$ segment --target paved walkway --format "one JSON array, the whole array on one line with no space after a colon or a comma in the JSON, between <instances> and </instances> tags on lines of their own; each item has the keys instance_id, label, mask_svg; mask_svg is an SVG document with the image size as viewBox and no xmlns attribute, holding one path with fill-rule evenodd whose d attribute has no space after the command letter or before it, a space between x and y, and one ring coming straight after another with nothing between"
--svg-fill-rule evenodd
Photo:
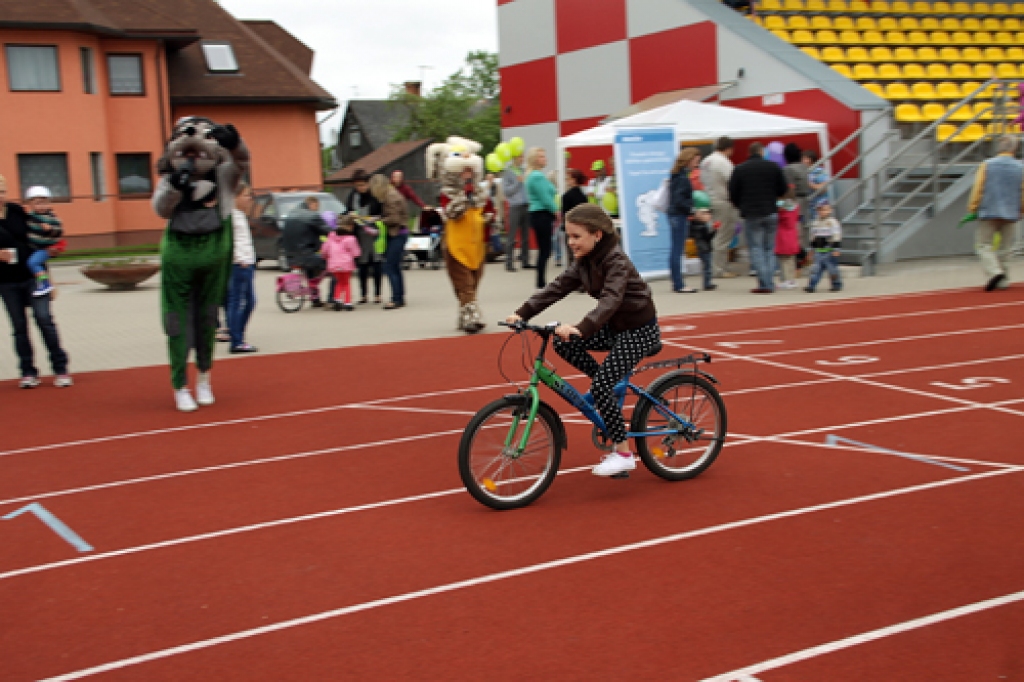
<instances>
[{"instance_id":1,"label":"paved walkway","mask_svg":"<svg viewBox=\"0 0 1024 682\"><path fill-rule=\"evenodd\" d=\"M268 354L461 335L455 328L456 304L446 272L414 269L406 272L408 307L388 312L373 304L360 306L353 313L310 309L286 315L274 303L274 285L278 272L266 265L257 273L258 305L249 327L248 340ZM159 282L156 277L133 292L112 292L84 278L75 266L65 265L54 268L54 279L60 291L54 307L64 343L72 358L72 371L78 373L166 363L166 348L159 318ZM751 295L752 277L718 280L719 290L694 294L672 294L667 279L651 283L660 316L783 305L821 300L897 294L948 288L980 286L984 277L974 257L920 261L882 266L877 277L859 278L857 268L845 268L845 290L837 294L825 292L779 291L772 295ZM499 330L495 323L517 307L534 291L534 270L507 273L501 263L488 265L481 287L481 304L491 333ZM539 316L539 320L577 321L594 305L591 298L574 294ZM17 363L8 341L0 349L0 381L18 378ZM246 356L228 356L225 344L220 344L219 355L236 360ZM36 332L36 351L46 353ZM686 278L689 285L697 284L700 278ZM549 266L549 276L561 270ZM45 359L39 366L47 374Z\"/></svg>"}]
</instances>

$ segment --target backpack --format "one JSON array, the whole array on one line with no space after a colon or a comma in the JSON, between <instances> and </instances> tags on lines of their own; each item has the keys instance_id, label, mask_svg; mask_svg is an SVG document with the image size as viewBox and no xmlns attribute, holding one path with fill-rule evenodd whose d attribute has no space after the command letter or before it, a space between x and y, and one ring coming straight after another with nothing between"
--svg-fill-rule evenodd
<instances>
[{"instance_id":1,"label":"backpack","mask_svg":"<svg viewBox=\"0 0 1024 682\"><path fill-rule=\"evenodd\" d=\"M652 204L654 209L661 213L666 213L670 205L671 201L670 180L664 179L652 197Z\"/></svg>"}]
</instances>

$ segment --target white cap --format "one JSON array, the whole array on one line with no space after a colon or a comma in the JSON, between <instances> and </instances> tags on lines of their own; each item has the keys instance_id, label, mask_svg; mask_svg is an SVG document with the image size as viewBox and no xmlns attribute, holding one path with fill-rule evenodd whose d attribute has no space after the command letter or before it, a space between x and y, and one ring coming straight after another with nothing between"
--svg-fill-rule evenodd
<instances>
[{"instance_id":1,"label":"white cap","mask_svg":"<svg viewBox=\"0 0 1024 682\"><path fill-rule=\"evenodd\" d=\"M26 191L25 198L27 201L35 198L52 198L51 193L47 187L43 186L32 186Z\"/></svg>"}]
</instances>

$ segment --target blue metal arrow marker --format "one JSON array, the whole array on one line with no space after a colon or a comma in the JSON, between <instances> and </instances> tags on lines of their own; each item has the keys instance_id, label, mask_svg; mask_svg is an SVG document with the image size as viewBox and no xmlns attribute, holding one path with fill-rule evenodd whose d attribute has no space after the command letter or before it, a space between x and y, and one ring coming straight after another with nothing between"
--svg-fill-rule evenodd
<instances>
[{"instance_id":1,"label":"blue metal arrow marker","mask_svg":"<svg viewBox=\"0 0 1024 682\"><path fill-rule=\"evenodd\" d=\"M80 552L86 552L93 551L93 547L86 542L59 519L39 503L33 503L1 517L5 520L10 520L26 512L30 512L47 525L50 529Z\"/></svg>"},{"instance_id":2,"label":"blue metal arrow marker","mask_svg":"<svg viewBox=\"0 0 1024 682\"><path fill-rule=\"evenodd\" d=\"M883 453L897 456L925 463L965 472L970 471L970 469L918 455L914 455L891 450L877 446L860 442L832 434L826 436L826 444L833 446L841 444L864 448Z\"/></svg>"}]
</instances>

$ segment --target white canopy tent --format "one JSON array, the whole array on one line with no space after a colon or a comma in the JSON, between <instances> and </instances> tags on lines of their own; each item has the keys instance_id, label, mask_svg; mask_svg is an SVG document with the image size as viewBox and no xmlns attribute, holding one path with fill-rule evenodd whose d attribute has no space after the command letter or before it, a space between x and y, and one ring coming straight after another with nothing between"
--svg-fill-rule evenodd
<instances>
[{"instance_id":1,"label":"white canopy tent","mask_svg":"<svg viewBox=\"0 0 1024 682\"><path fill-rule=\"evenodd\" d=\"M726 136L736 139L758 138L766 144L776 138L796 134L814 134L818 135L821 157L828 153L827 127L825 123L757 112L732 107L687 100L682 100L620 119L557 139L558 176L560 183L565 175L565 150L574 147L612 145L618 129L629 128L670 127L674 129L679 142L713 140Z\"/></svg>"}]
</instances>

